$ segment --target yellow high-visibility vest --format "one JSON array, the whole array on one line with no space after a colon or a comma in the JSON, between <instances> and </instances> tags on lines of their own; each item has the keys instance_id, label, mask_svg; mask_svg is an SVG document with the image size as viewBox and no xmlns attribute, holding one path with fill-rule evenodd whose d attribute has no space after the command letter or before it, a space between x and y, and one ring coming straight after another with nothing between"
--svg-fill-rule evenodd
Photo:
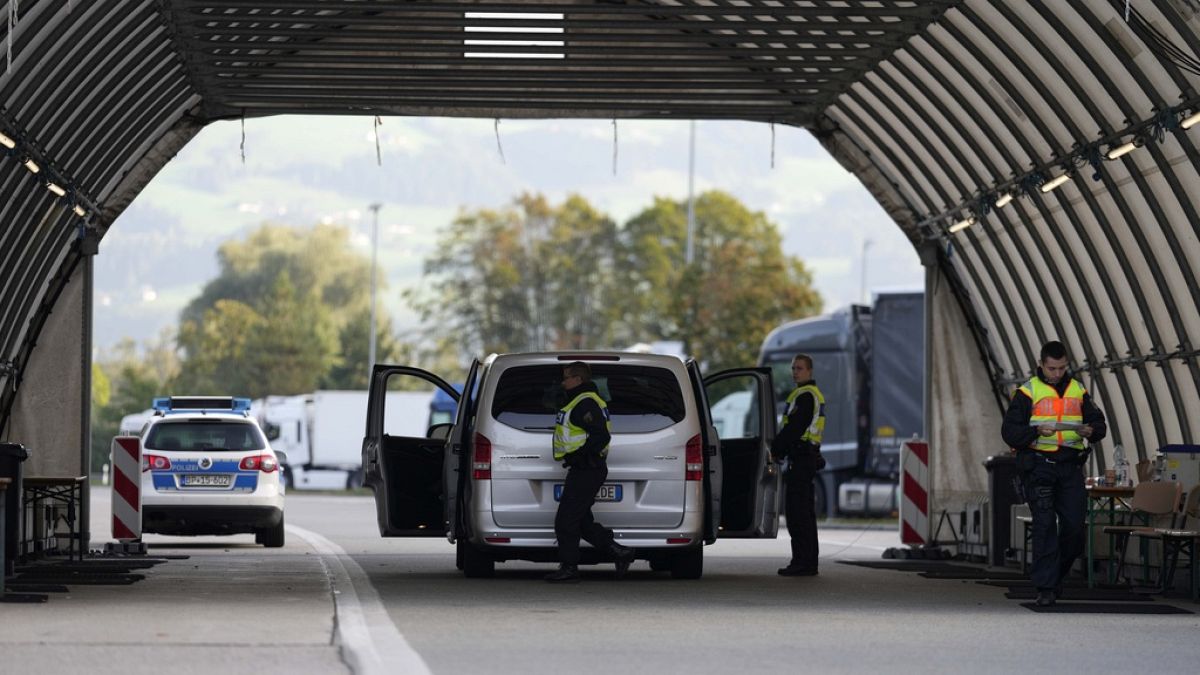
<instances>
[{"instance_id":1,"label":"yellow high-visibility vest","mask_svg":"<svg viewBox=\"0 0 1200 675\"><path fill-rule=\"evenodd\" d=\"M786 411L790 411L795 400L803 393L812 393L814 397L814 414L800 440L819 445L822 438L826 420L825 409L825 399L815 383L809 383L793 390L786 399L786 410L780 426L781 430L788 422L788 416Z\"/></svg>"},{"instance_id":2,"label":"yellow high-visibility vest","mask_svg":"<svg viewBox=\"0 0 1200 675\"><path fill-rule=\"evenodd\" d=\"M553 444L553 454L555 461L560 460L582 447L587 439L587 433L585 429L575 425L571 422L570 417L572 410L582 401L589 398L595 401L600 406L608 430L611 435L611 422L606 403L596 392L582 392L557 413ZM608 444L599 452L602 458L608 455Z\"/></svg>"},{"instance_id":3,"label":"yellow high-visibility vest","mask_svg":"<svg viewBox=\"0 0 1200 675\"><path fill-rule=\"evenodd\" d=\"M1087 391L1079 381L1072 378L1061 397L1055 388L1035 376L1017 390L1030 397L1032 404L1030 420L1031 425L1058 422L1066 422L1079 424L1083 422L1083 398ZM1031 445L1037 451L1050 453L1057 452L1060 446L1083 450L1086 440L1075 431L1058 431L1054 436L1040 437Z\"/></svg>"}]
</instances>

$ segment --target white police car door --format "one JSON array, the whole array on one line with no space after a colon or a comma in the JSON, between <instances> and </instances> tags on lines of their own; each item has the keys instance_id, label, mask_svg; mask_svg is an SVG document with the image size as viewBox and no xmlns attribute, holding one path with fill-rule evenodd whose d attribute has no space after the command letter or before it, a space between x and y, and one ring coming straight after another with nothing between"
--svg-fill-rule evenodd
<instances>
[{"instance_id":1,"label":"white police car door","mask_svg":"<svg viewBox=\"0 0 1200 675\"><path fill-rule=\"evenodd\" d=\"M706 397L719 438L719 446L723 475L721 487L720 537L736 538L777 537L779 523L780 472L770 456L770 447L776 432L775 411L771 370L767 368L746 368L722 371L704 378Z\"/></svg>"},{"instance_id":2,"label":"white police car door","mask_svg":"<svg viewBox=\"0 0 1200 675\"><path fill-rule=\"evenodd\" d=\"M453 508L456 504L457 471L447 471L447 464L459 460L446 452L447 436L443 433L431 438L429 429L424 427L430 411L389 411L389 392L412 387L403 383L406 378L418 378L424 388L433 385L458 402L460 395L450 384L432 373L407 366L376 364L372 374L366 414L366 428L362 446L364 484L374 491L378 525L381 535L387 537L412 536L443 536L448 532L447 523L454 523ZM424 431L395 433L389 425L401 413L424 415L419 426Z\"/></svg>"}]
</instances>

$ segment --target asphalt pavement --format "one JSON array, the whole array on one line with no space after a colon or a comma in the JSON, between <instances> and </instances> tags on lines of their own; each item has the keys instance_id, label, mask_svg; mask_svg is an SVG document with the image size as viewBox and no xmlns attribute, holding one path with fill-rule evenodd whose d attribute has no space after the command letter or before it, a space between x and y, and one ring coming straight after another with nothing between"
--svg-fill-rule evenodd
<instances>
[{"instance_id":1,"label":"asphalt pavement","mask_svg":"<svg viewBox=\"0 0 1200 675\"><path fill-rule=\"evenodd\" d=\"M251 536L187 538L147 536L150 558L172 556L161 563L127 572L145 577L127 585L69 584L40 604L0 604L0 673L117 672L227 673L462 672L528 673L929 672L1060 672L1064 669L1103 672L1152 668L1159 672L1195 672L1200 614L1038 614L1005 597L1006 588L981 584L978 579L928 579L918 574L840 564L839 560L878 561L884 549L898 544L895 531L846 527L821 529L822 567L817 578L783 578L774 572L787 559L788 539L721 541L706 549L704 578L693 581L674 580L639 560L624 580L614 580L610 564L585 568L583 584L563 588L540 581L551 566L517 562L499 564L495 579L464 579L454 566L454 548L441 538L382 539L377 534L371 497L292 494L287 497L288 544L280 550L255 546ZM93 546L108 540L106 490L94 490ZM1142 604L1200 612L1200 606L1182 597L1152 597Z\"/></svg>"}]
</instances>

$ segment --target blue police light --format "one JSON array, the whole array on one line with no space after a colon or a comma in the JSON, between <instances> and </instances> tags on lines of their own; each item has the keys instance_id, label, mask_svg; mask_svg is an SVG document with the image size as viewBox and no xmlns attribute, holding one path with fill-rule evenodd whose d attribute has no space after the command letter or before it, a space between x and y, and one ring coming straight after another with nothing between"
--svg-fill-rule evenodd
<instances>
[{"instance_id":1,"label":"blue police light","mask_svg":"<svg viewBox=\"0 0 1200 675\"><path fill-rule=\"evenodd\" d=\"M174 396L170 397L157 397L153 399L152 408L159 414L165 414L175 412L219 411L224 412L247 413L251 407L251 402L250 398L236 397L198 396L179 397Z\"/></svg>"}]
</instances>

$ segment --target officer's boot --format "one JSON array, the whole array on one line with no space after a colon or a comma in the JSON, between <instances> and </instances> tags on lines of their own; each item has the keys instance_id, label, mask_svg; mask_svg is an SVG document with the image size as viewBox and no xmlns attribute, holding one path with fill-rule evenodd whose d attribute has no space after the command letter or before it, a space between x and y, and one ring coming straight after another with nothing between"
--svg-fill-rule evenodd
<instances>
[{"instance_id":1,"label":"officer's boot","mask_svg":"<svg viewBox=\"0 0 1200 675\"><path fill-rule=\"evenodd\" d=\"M558 569L544 577L546 581L553 583L578 583L581 579L576 565L560 564Z\"/></svg>"},{"instance_id":2,"label":"officer's boot","mask_svg":"<svg viewBox=\"0 0 1200 675\"><path fill-rule=\"evenodd\" d=\"M636 557L636 551L632 548L613 542L609 550L610 553L613 557L616 570L616 578L622 578Z\"/></svg>"}]
</instances>

